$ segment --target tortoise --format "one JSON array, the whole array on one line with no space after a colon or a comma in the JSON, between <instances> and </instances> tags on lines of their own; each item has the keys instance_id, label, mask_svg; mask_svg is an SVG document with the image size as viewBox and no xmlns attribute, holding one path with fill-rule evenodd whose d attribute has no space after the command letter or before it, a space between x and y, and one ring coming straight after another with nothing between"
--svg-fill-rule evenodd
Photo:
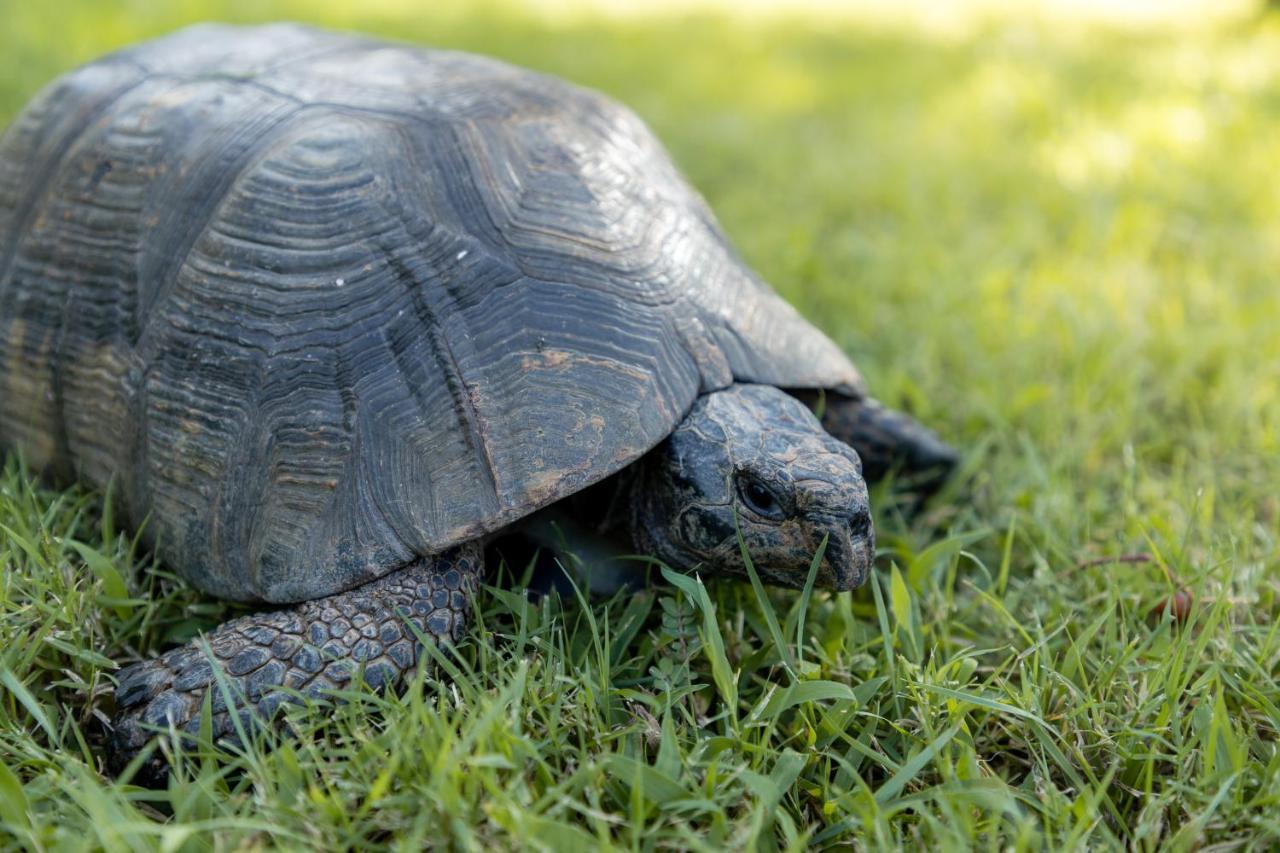
<instances>
[{"instance_id":1,"label":"tortoise","mask_svg":"<svg viewBox=\"0 0 1280 853\"><path fill-rule=\"evenodd\" d=\"M415 669L423 641L454 642L465 628L484 569L486 542L553 514L587 536L707 575L743 575L739 537L768 581L800 586L825 539L817 584L842 591L865 581L875 552L866 481L897 468L933 489L957 461L955 451L911 418L875 402L849 358L742 263L709 210L635 114L591 90L479 56L280 24L254 27L200 25L107 56L57 79L31 102L0 138L0 442L55 480L111 485L124 515L160 560L201 591L224 599L282 606L233 619L194 642L133 665L119 674L112 742L119 763L138 753L158 727L195 732L218 665L234 691L211 697L214 735L229 736L235 714L270 714L283 703L362 679L389 688Z\"/></svg>"}]
</instances>

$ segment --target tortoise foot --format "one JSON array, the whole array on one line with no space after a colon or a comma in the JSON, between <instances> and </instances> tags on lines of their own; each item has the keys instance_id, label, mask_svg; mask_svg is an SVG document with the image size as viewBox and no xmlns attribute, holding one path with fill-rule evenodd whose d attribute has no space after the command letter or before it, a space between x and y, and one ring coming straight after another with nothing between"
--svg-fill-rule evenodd
<instances>
[{"instance_id":1,"label":"tortoise foot","mask_svg":"<svg viewBox=\"0 0 1280 853\"><path fill-rule=\"evenodd\" d=\"M209 725L214 741L234 745L241 733L271 721L283 705L348 686L358 675L376 689L394 688L416 667L420 651L419 634L444 644L455 642L466 628L472 596L480 581L483 569L480 547L468 545L410 565L354 590L273 612L256 613L227 622L200 639L122 671L115 696L117 711L109 744L109 765L118 774L158 732L174 731L193 740L200 731L206 694L212 714ZM168 766L158 750L142 766L136 778L146 784L160 784L167 778Z\"/></svg>"},{"instance_id":2,"label":"tortoise foot","mask_svg":"<svg viewBox=\"0 0 1280 853\"><path fill-rule=\"evenodd\" d=\"M897 477L896 482L906 490L925 498L937 491L948 479L959 461L959 453L935 433L904 413L888 408L873 398L856 400L829 394L822 417L822 426L833 436L854 447L862 460L864 476L870 482L876 482L893 472Z\"/></svg>"}]
</instances>

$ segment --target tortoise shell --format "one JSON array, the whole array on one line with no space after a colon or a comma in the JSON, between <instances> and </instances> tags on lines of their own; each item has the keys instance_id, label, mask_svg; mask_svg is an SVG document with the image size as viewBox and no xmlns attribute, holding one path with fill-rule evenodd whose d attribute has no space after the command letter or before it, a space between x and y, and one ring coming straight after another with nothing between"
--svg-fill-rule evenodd
<instances>
[{"instance_id":1,"label":"tortoise shell","mask_svg":"<svg viewBox=\"0 0 1280 853\"><path fill-rule=\"evenodd\" d=\"M666 437L704 391L743 381L862 395L860 376L841 351L744 266L702 202L637 116L598 94L486 58L286 25L244 28L206 24L111 55L55 80L0 137L0 443L23 450L32 466L113 489L163 561L206 592L231 599L285 602L315 598L362 584L413 559L490 532L620 470Z\"/></svg>"}]
</instances>

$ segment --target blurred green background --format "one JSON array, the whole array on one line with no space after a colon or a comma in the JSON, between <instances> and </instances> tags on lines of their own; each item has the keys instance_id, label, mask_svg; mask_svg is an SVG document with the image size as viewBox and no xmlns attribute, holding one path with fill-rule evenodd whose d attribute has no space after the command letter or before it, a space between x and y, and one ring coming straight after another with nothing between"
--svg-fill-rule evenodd
<instances>
[{"instance_id":1,"label":"blurred green background","mask_svg":"<svg viewBox=\"0 0 1280 853\"><path fill-rule=\"evenodd\" d=\"M199 20L300 20L492 55L607 91L646 118L753 266L854 356L878 397L913 412L967 452L964 472L923 518L909 523L882 507L878 521L886 560L904 567L891 612L872 591L814 603L822 678L855 685L885 675L884 700L861 710L858 746L827 739L822 726L772 729L742 760L763 775L792 747L810 758L773 801L747 781L702 812L669 800L650 806L601 794L588 773L575 808L557 813L555 780L530 770L521 794L457 790L422 813L468 815L454 830L490 819L528 843L579 826L623 844L688 844L708 830L723 841L907 843L1192 848L1209 842L1280 838L1273 811L1280 798L1280 641L1276 635L1280 509L1280 23L1263 3L1149 2L761 3L460 3L203 0L175 4L0 0L0 125L54 75L103 52ZM66 646L3 659L5 668L38 693L65 666L92 680L110 669L74 649L114 654L126 633L70 575L7 589L0 648L52 636ZM43 814L102 832L104 814L143 820L101 777L60 764L9 692L0 715L0 750ZM316 843L380 843L399 824L388 809L351 813L366 789L358 765L313 756L333 796L293 810L259 771L226 807L240 817L264 812ZM755 649L767 644L748 591L715 591L746 704L772 689ZM678 731L683 764L664 765L677 778L714 789L714 738L694 724ZM554 725L528 724L547 761L590 744L608 749L635 733L606 717L600 729L578 731L567 748ZM1148 616L1173 589L1190 590L1198 613L1184 630ZM10 479L5 525L62 499L28 496ZM62 588L87 614L60 622L31 603ZM89 690L61 685L50 695L71 715ZM260 829L236 816L230 838L261 840ZM781 822L737 807L743 794ZM840 776L835 749L863 770ZM554 770L578 778L589 763ZM181 812L177 793L159 809Z\"/></svg>"}]
</instances>

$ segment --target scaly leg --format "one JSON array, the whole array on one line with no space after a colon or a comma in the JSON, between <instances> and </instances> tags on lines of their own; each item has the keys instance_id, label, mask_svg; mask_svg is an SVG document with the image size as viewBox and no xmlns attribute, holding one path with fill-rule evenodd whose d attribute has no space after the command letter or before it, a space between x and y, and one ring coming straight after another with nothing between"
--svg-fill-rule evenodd
<instances>
[{"instance_id":1,"label":"scaly leg","mask_svg":"<svg viewBox=\"0 0 1280 853\"><path fill-rule=\"evenodd\" d=\"M200 713L206 692L211 690L212 732L215 739L234 737L233 713L238 713L247 727L270 718L280 705L295 700L283 687L312 698L348 684L362 664L366 683L379 688L393 688L415 670L420 650L415 629L443 644L454 642L464 633L470 614L471 600L483 576L483 549L475 543L421 560L356 589L273 612L254 613L223 624L204 637L215 660L211 661L196 641L130 667L120 674L116 695L117 714L111 741L112 764L118 772L148 742L158 727L196 734L200 726ZM142 781L161 781L168 770L157 752L138 775ZM214 678L213 662L222 670L237 702L229 708Z\"/></svg>"},{"instance_id":2,"label":"scaly leg","mask_svg":"<svg viewBox=\"0 0 1280 853\"><path fill-rule=\"evenodd\" d=\"M854 399L835 394L828 394L822 416L822 425L831 435L852 446L862 459L864 475L868 482L878 481L891 472L896 473L903 484L923 498L938 490L947 479L959 461L959 454L931 431L906 414L888 408L873 398Z\"/></svg>"}]
</instances>

